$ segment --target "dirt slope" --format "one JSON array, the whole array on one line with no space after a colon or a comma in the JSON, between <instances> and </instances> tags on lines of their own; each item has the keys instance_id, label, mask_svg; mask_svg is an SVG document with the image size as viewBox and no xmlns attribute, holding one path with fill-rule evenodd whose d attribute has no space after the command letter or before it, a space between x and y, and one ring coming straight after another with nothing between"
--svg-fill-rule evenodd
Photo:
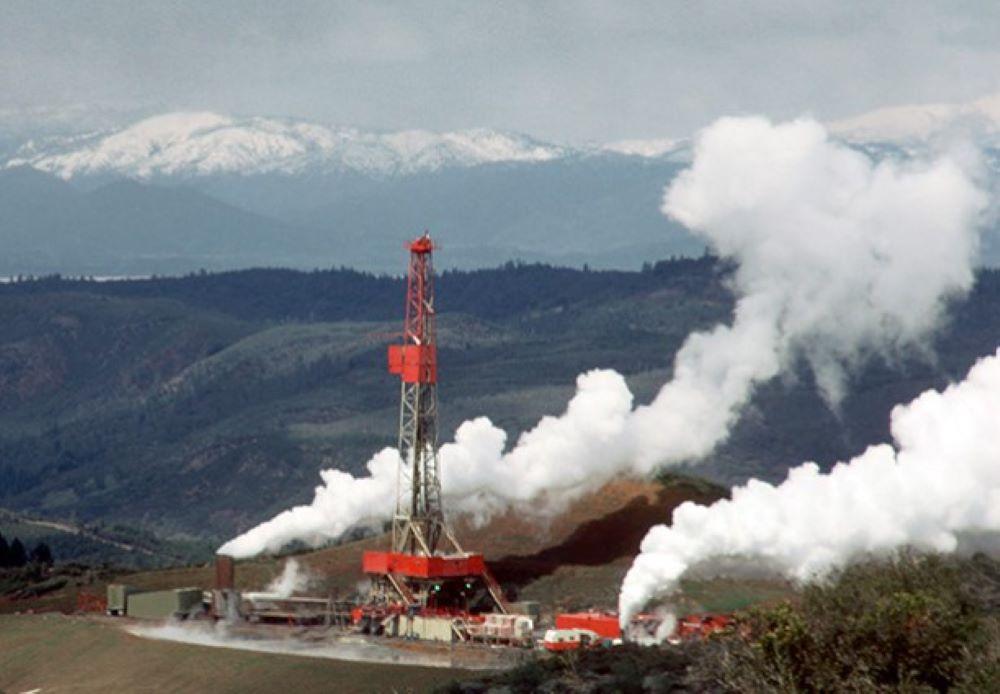
<instances>
[{"instance_id":1,"label":"dirt slope","mask_svg":"<svg viewBox=\"0 0 1000 694\"><path fill-rule=\"evenodd\" d=\"M595 493L582 498L554 518L540 518L511 511L478 528L460 518L455 524L456 533L465 550L484 552L498 580L511 590L531 597L533 584L555 573L565 576L577 567L590 569L580 574L575 593L611 607L621 577L631 558L637 553L642 538L652 525L669 521L674 508L687 500L709 504L721 495L720 489L680 478L665 483L625 479L614 481ZM296 559L311 571L315 579L313 589L319 593L350 593L364 577L360 570L362 553L368 549L389 547L388 535L296 555ZM190 586L210 587L215 576L212 565L204 565L142 572L108 577L140 588L153 589ZM35 610L73 610L78 589L102 594L106 583L100 580L89 586L67 586L65 590L36 601L0 604L0 612ZM242 589L260 589L279 573L283 560L267 557L237 563L236 586Z\"/></svg>"}]
</instances>

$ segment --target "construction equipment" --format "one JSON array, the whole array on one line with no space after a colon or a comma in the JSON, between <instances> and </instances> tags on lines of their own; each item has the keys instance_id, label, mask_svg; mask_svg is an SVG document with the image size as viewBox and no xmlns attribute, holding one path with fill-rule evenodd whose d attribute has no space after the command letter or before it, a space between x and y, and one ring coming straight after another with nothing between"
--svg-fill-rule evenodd
<instances>
[{"instance_id":1,"label":"construction equipment","mask_svg":"<svg viewBox=\"0 0 1000 694\"><path fill-rule=\"evenodd\" d=\"M400 377L401 387L398 448L401 456L397 479L397 496L392 522L392 545L390 551L366 551L363 557L363 571L372 578L373 588L368 623L380 626L402 607L409 616L431 611L439 615L460 616L479 611L506 611L506 604L499 585L490 573L481 554L465 551L448 526L443 510L438 449L438 410L437 393L438 371L435 319L433 255L435 244L427 232L408 244L409 258L404 325L401 343L388 348L388 371Z\"/></svg>"}]
</instances>

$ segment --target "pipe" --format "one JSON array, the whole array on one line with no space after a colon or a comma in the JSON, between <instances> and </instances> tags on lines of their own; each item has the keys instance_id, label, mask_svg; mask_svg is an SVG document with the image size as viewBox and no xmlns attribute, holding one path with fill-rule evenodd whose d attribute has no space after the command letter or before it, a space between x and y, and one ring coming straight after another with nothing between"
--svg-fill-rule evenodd
<instances>
[{"instance_id":1,"label":"pipe","mask_svg":"<svg viewBox=\"0 0 1000 694\"><path fill-rule=\"evenodd\" d=\"M232 556L217 554L215 558L215 588L218 590L233 590L235 582L235 562Z\"/></svg>"}]
</instances>

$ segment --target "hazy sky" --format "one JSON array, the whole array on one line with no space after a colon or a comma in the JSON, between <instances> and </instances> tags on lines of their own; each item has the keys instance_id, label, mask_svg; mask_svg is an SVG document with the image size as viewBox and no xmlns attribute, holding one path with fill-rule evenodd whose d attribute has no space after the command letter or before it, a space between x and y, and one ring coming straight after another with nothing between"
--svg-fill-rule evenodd
<instances>
[{"instance_id":1,"label":"hazy sky","mask_svg":"<svg viewBox=\"0 0 1000 694\"><path fill-rule=\"evenodd\" d=\"M828 2L629 2L625 0L578 2L363 2L85 1L0 0L0 109L94 106L126 110L209 109L241 114L285 115L379 128L420 127L439 130L481 125L518 130L561 141L683 135L724 113L760 112L779 117L808 113L830 120L889 104L965 100L1000 91L1000 2L882 2L839 0Z\"/></svg>"}]
</instances>

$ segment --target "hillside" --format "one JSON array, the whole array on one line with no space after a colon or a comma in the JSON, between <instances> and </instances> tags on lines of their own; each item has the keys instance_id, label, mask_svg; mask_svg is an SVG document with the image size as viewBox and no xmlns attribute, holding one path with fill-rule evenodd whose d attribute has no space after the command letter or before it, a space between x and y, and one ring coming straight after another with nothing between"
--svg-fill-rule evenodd
<instances>
[{"instance_id":1,"label":"hillside","mask_svg":"<svg viewBox=\"0 0 1000 694\"><path fill-rule=\"evenodd\" d=\"M398 387L384 369L384 342L399 329L403 281L340 269L307 273L283 270L252 270L139 281L93 282L47 279L0 286L0 485L0 507L46 519L119 526L186 546L208 547L290 505L307 501L323 467L357 471L374 451L395 441ZM726 269L705 258L660 263L642 272L597 272L512 264L493 270L442 273L439 282L443 436L447 440L462 420L485 413L513 437L545 415L563 410L577 374L595 367L615 368L625 374L638 401L648 401L669 375L671 356L689 332L727 320L733 302L724 284ZM891 367L876 361L857 376L840 413L831 413L820 401L808 375L762 386L731 439L696 470L726 484L755 476L775 481L789 466L811 458L826 466L885 438L890 407L963 372L976 357L995 349L1000 333L1000 272L982 271L973 295L954 306L952 321L939 338L936 361L917 358Z\"/></svg>"},{"instance_id":2,"label":"hillside","mask_svg":"<svg viewBox=\"0 0 1000 694\"><path fill-rule=\"evenodd\" d=\"M675 508L686 500L707 505L725 495L724 489L693 478L666 476L656 481L618 480L582 498L554 517L533 517L511 512L497 517L482 526L471 525L467 519L456 518L455 531L463 546L484 552L494 574L510 596L539 601L547 615L557 610L614 607L621 580L650 525L669 520ZM127 572L112 569L69 574L65 585L34 598L0 599L0 613L51 610L73 612L80 591L102 594L108 582L124 582L141 588L152 589L212 585L215 567L208 562L170 568ZM388 547L389 535L380 535L317 550L292 553L309 577L310 594L349 595L364 578L360 569L363 550ZM729 610L787 595L789 588L779 581L686 580L679 604L694 609ZM244 590L259 590L281 573L283 557L262 557L237 563L236 586Z\"/></svg>"},{"instance_id":3,"label":"hillside","mask_svg":"<svg viewBox=\"0 0 1000 694\"><path fill-rule=\"evenodd\" d=\"M84 190L30 167L0 169L0 207L3 211L0 238L6 253L0 263L0 274L41 273L72 270L76 275L139 274L189 271L199 267L226 268L265 262L301 262L318 248L292 225L223 202L187 186L155 186L129 180L111 180L91 190ZM280 251L280 246L294 240L294 252Z\"/></svg>"}]
</instances>

